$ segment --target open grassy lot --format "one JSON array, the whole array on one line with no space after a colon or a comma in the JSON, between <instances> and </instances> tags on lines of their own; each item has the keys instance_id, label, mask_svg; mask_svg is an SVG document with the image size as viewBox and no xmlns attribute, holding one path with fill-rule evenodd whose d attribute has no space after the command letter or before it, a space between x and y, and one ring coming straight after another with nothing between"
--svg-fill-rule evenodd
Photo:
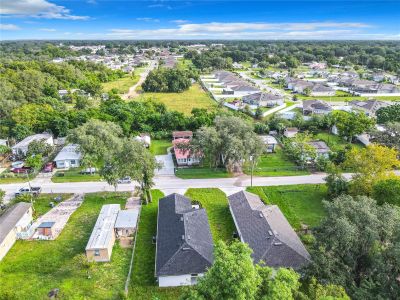
<instances>
[{"instance_id":1,"label":"open grassy lot","mask_svg":"<svg viewBox=\"0 0 400 300\"><path fill-rule=\"evenodd\" d=\"M306 175L310 173L308 170L302 170L287 158L285 156L281 148L277 148L275 153L269 153L262 155L257 166L254 169L253 176L287 176ZM251 171L250 167L246 167L244 170L246 174L250 175Z\"/></svg>"},{"instance_id":2,"label":"open grassy lot","mask_svg":"<svg viewBox=\"0 0 400 300\"><path fill-rule=\"evenodd\" d=\"M123 94L128 92L129 88L137 83L140 77L139 75L135 75L132 77L131 75L127 75L123 77L114 81L107 82L102 84L102 85L104 92L109 92L113 89L117 90L119 94Z\"/></svg>"},{"instance_id":3,"label":"open grassy lot","mask_svg":"<svg viewBox=\"0 0 400 300\"><path fill-rule=\"evenodd\" d=\"M307 184L303 185L270 186L266 187L247 187L248 191L259 195L266 204L277 204L292 226L296 229L300 228L302 223L314 227L318 225L325 214L322 204L322 200L327 198L327 187L323 184Z\"/></svg>"},{"instance_id":4,"label":"open grassy lot","mask_svg":"<svg viewBox=\"0 0 400 300\"><path fill-rule=\"evenodd\" d=\"M195 201L199 202L204 209L206 210L214 242L221 240L229 243L232 239L232 235L235 229L234 223L229 210L228 201L226 196L224 192L219 189L215 188L189 188L185 195Z\"/></svg>"},{"instance_id":5,"label":"open grassy lot","mask_svg":"<svg viewBox=\"0 0 400 300\"><path fill-rule=\"evenodd\" d=\"M201 167L197 166L198 167L183 168L179 168L177 169L175 174L178 178L185 179L197 179L218 178L225 178L232 177L232 174L229 174L226 170L226 169L219 168L217 169L205 167Z\"/></svg>"},{"instance_id":6,"label":"open grassy lot","mask_svg":"<svg viewBox=\"0 0 400 300\"><path fill-rule=\"evenodd\" d=\"M141 214L139 222L134 260L130 287L129 292L129 299L151 299L174 300L179 298L180 292L179 288L157 288L154 275L155 269L155 246L152 242L152 238L157 234L157 224L158 200L164 196L162 192L158 190L153 190L152 193L153 199L152 203L142 206Z\"/></svg>"},{"instance_id":7,"label":"open grassy lot","mask_svg":"<svg viewBox=\"0 0 400 300\"><path fill-rule=\"evenodd\" d=\"M349 144L340 137L327 132L321 132L315 135L314 134L314 139L324 141L329 147L332 151L336 151L344 149ZM361 148L364 146L361 144L351 144L352 147Z\"/></svg>"},{"instance_id":8,"label":"open grassy lot","mask_svg":"<svg viewBox=\"0 0 400 300\"><path fill-rule=\"evenodd\" d=\"M154 100L165 104L169 109L178 111L183 113L186 115L190 115L193 108L200 108L213 109L217 107L217 103L211 99L209 95L201 88L199 84L193 84L188 90L181 93L144 93L136 100L141 101L145 101L148 99L154 99Z\"/></svg>"},{"instance_id":9,"label":"open grassy lot","mask_svg":"<svg viewBox=\"0 0 400 300\"><path fill-rule=\"evenodd\" d=\"M155 155L162 155L167 154L167 149L172 146L172 144L171 140L165 139L161 139L163 140L153 140L151 141L150 152Z\"/></svg>"},{"instance_id":10,"label":"open grassy lot","mask_svg":"<svg viewBox=\"0 0 400 300\"><path fill-rule=\"evenodd\" d=\"M88 279L86 272L77 261L78 256L85 253L85 247L97 218L102 205L111 203L124 204L128 195L127 193L99 193L95 194L87 194L83 203L72 216L58 239L54 241L18 241L0 263L0 299L47 299L47 293L54 288L60 288L59 299L121 299L120 295L123 290L128 270L131 253L131 249L122 249L117 242L113 250L111 263L95 263L93 269L89 271L92 278Z\"/></svg>"},{"instance_id":11,"label":"open grassy lot","mask_svg":"<svg viewBox=\"0 0 400 300\"><path fill-rule=\"evenodd\" d=\"M57 171L51 179L52 181L56 183L71 182L90 182L99 181L102 179L101 178L97 171L95 174L80 174L81 169L83 168L71 168L71 169L63 171ZM65 174L62 177L61 174Z\"/></svg>"}]
</instances>

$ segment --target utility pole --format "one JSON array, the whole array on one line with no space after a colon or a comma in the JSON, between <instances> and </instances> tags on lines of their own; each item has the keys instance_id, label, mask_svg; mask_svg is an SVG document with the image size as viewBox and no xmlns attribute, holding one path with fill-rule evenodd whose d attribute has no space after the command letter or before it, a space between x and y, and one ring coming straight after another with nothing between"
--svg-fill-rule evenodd
<instances>
[{"instance_id":1,"label":"utility pole","mask_svg":"<svg viewBox=\"0 0 400 300\"><path fill-rule=\"evenodd\" d=\"M251 167L251 188L253 185L253 179L254 163L254 156L252 155L250 155Z\"/></svg>"}]
</instances>

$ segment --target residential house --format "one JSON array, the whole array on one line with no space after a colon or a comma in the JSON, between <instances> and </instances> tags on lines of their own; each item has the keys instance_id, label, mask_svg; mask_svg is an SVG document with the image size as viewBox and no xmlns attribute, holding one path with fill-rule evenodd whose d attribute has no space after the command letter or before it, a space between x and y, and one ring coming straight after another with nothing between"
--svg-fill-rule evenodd
<instances>
[{"instance_id":1,"label":"residential house","mask_svg":"<svg viewBox=\"0 0 400 300\"><path fill-rule=\"evenodd\" d=\"M106 205L103 205L86 247L86 254L88 261L107 262L111 260L112 251L115 241L116 236L115 235L114 227L120 208L120 204L110 204Z\"/></svg>"},{"instance_id":2,"label":"residential house","mask_svg":"<svg viewBox=\"0 0 400 300\"><path fill-rule=\"evenodd\" d=\"M266 152L270 153L275 152L275 150L278 144L278 142L275 137L274 137L270 135L263 135L265 136L260 136L260 137L263 141L266 147Z\"/></svg>"},{"instance_id":3,"label":"residential house","mask_svg":"<svg viewBox=\"0 0 400 300\"><path fill-rule=\"evenodd\" d=\"M371 99L373 100L367 100L363 101L355 100L349 102L349 103L353 110L360 111L364 112L367 116L374 117L375 117L377 110L384 107L390 106L390 104L382 101Z\"/></svg>"},{"instance_id":4,"label":"residential house","mask_svg":"<svg viewBox=\"0 0 400 300\"><path fill-rule=\"evenodd\" d=\"M206 212L204 209L197 209L193 207L189 198L178 194L171 194L159 200L157 222L156 251L155 273L160 287L167 287L193 285L197 283L197 278L203 276L206 271L213 264L213 242Z\"/></svg>"},{"instance_id":5,"label":"residential house","mask_svg":"<svg viewBox=\"0 0 400 300\"><path fill-rule=\"evenodd\" d=\"M314 84L311 88L311 96L335 96L336 92L332 87L326 85L320 84ZM303 91L304 93L304 90Z\"/></svg>"},{"instance_id":6,"label":"residential house","mask_svg":"<svg viewBox=\"0 0 400 300\"><path fill-rule=\"evenodd\" d=\"M177 163L178 166L187 166L196 165L200 163L200 155L197 154L188 149L183 149L180 147L182 144L186 144L190 143L190 139L179 138L172 141L173 144L173 148L175 156Z\"/></svg>"},{"instance_id":7,"label":"residential house","mask_svg":"<svg viewBox=\"0 0 400 300\"><path fill-rule=\"evenodd\" d=\"M314 85L314 83L307 81L298 79L288 78L286 80L287 84L287 88L292 90L293 92L300 93L304 93L307 88L311 89Z\"/></svg>"},{"instance_id":8,"label":"residential house","mask_svg":"<svg viewBox=\"0 0 400 300\"><path fill-rule=\"evenodd\" d=\"M47 133L43 133L41 134L37 134L29 136L22 140L12 147L12 153L17 156L26 156L28 149L29 145L34 141L40 141L42 140L46 143L51 146L54 146L53 136L51 134Z\"/></svg>"},{"instance_id":9,"label":"residential house","mask_svg":"<svg viewBox=\"0 0 400 300\"><path fill-rule=\"evenodd\" d=\"M316 151L317 157L323 157L327 158L329 157L330 149L324 141L311 141L307 143L312 146Z\"/></svg>"},{"instance_id":10,"label":"residential house","mask_svg":"<svg viewBox=\"0 0 400 300\"><path fill-rule=\"evenodd\" d=\"M75 144L69 144L65 146L64 146L54 159L55 164L56 162L56 167L60 169L68 169L72 167L72 168L79 167L81 162L82 156L81 152L79 150L79 145Z\"/></svg>"},{"instance_id":11,"label":"residential house","mask_svg":"<svg viewBox=\"0 0 400 300\"><path fill-rule=\"evenodd\" d=\"M28 233L30 231L33 219L32 215L33 213L32 204L25 202L20 202L15 204L3 213L0 217L0 262L11 248L14 244L16 240L23 237L24 233Z\"/></svg>"},{"instance_id":12,"label":"residential house","mask_svg":"<svg viewBox=\"0 0 400 300\"><path fill-rule=\"evenodd\" d=\"M328 114L332 112L332 109L331 105L324 101L320 100L303 100L303 115L322 114Z\"/></svg>"},{"instance_id":13,"label":"residential house","mask_svg":"<svg viewBox=\"0 0 400 300\"><path fill-rule=\"evenodd\" d=\"M172 134L173 140L178 139L187 139L191 140L193 136L193 132L191 131L174 131Z\"/></svg>"},{"instance_id":14,"label":"residential house","mask_svg":"<svg viewBox=\"0 0 400 300\"><path fill-rule=\"evenodd\" d=\"M254 263L258 263L262 261L267 265L274 268L278 268L283 267L288 268L299 269L310 262L310 256L306 249L295 232L277 205L265 205L257 195L245 191L241 191L228 197L229 207L239 238L243 243L247 243L253 252L252 256Z\"/></svg>"},{"instance_id":15,"label":"residential house","mask_svg":"<svg viewBox=\"0 0 400 300\"><path fill-rule=\"evenodd\" d=\"M137 226L139 211L138 209L130 209L126 210L120 210L118 213L116 221L114 226L115 232L117 238L134 236L133 235Z\"/></svg>"},{"instance_id":16,"label":"residential house","mask_svg":"<svg viewBox=\"0 0 400 300\"><path fill-rule=\"evenodd\" d=\"M259 107L259 106L266 107L271 107L284 104L284 99L282 95L276 95L268 93L260 92L259 92L252 94L244 96L243 95L242 101L245 103Z\"/></svg>"},{"instance_id":17,"label":"residential house","mask_svg":"<svg viewBox=\"0 0 400 300\"><path fill-rule=\"evenodd\" d=\"M287 128L285 129L283 134L285 137L292 138L297 134L299 130L297 128L293 127L291 128Z\"/></svg>"}]
</instances>

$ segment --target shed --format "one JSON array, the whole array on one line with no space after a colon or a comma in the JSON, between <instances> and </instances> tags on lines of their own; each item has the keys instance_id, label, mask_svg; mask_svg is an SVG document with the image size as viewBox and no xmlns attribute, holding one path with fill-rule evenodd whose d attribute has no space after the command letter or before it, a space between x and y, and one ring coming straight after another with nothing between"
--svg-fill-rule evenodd
<instances>
[{"instance_id":1,"label":"shed","mask_svg":"<svg viewBox=\"0 0 400 300\"><path fill-rule=\"evenodd\" d=\"M44 236L51 237L53 235L53 231L52 231L55 224L55 222L42 222L37 228L39 235Z\"/></svg>"},{"instance_id":2,"label":"shed","mask_svg":"<svg viewBox=\"0 0 400 300\"><path fill-rule=\"evenodd\" d=\"M139 211L138 209L131 209L127 210L119 210L117 218L114 227L116 235L117 238L130 236L135 232L137 224L138 219Z\"/></svg>"},{"instance_id":3,"label":"shed","mask_svg":"<svg viewBox=\"0 0 400 300\"><path fill-rule=\"evenodd\" d=\"M263 141L266 147L266 152L271 153L275 151L275 148L278 144L278 142L275 137L274 137L270 135L263 135L265 136L260 136L260 137Z\"/></svg>"}]
</instances>

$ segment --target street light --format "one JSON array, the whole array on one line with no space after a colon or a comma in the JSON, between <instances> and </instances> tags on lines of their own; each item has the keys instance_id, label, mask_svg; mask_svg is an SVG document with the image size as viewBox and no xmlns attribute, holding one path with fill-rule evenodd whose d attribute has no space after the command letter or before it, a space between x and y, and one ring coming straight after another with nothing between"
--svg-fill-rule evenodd
<instances>
[{"instance_id":1,"label":"street light","mask_svg":"<svg viewBox=\"0 0 400 300\"><path fill-rule=\"evenodd\" d=\"M254 165L254 160L255 162L254 157L253 155L250 155L250 158L249 158L251 162L251 188L253 185L253 177Z\"/></svg>"}]
</instances>

